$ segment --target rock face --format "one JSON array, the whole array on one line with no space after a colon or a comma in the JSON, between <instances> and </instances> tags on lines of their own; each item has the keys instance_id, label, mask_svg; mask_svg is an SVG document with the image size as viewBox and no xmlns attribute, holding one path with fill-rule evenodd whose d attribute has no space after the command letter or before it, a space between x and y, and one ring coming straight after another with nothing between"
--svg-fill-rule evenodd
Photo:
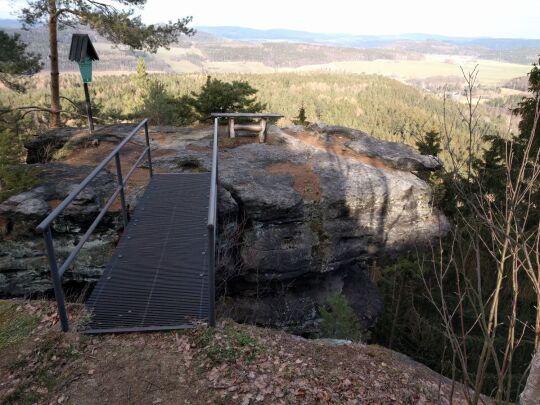
<instances>
[{"instance_id":1,"label":"rock face","mask_svg":"<svg viewBox=\"0 0 540 405\"><path fill-rule=\"evenodd\" d=\"M431 189L411 171L434 170L441 167L437 158L420 155L405 145L377 140L360 131L319 125L306 130L298 127L283 130L270 126L267 144L253 143L251 138L221 139L219 175L219 218L220 222L218 288L221 298L218 309L224 316L265 325L279 326L295 332L308 334L317 329L318 309L331 294L340 293L346 297L366 328L375 322L383 307L380 295L366 273L368 262L379 255L389 256L437 238L446 232L448 225L444 217L431 206ZM152 135L156 157L153 162L157 171L210 170L211 129L182 130ZM40 276L30 283L19 275L33 273L47 274L40 244L30 226L22 228L29 253L17 262L9 243L20 243L15 225L5 225L3 246L12 253L3 254L0 265L0 295L46 290L51 285ZM34 226L50 207L52 198L61 198L62 190L44 185L23 195L15 196L0 206L0 221L20 221ZM62 229L67 247L79 230L75 217L96 214L98 191L112 186L112 178L108 179L83 198ZM70 276L78 280L94 280L104 264L98 261L79 266ZM113 219L97 234L96 246L111 248L116 234ZM69 189L69 181L63 181L61 187Z\"/></svg>"},{"instance_id":2,"label":"rock face","mask_svg":"<svg viewBox=\"0 0 540 405\"><path fill-rule=\"evenodd\" d=\"M356 152L365 156L376 158L393 168L400 170L412 171L427 170L434 171L442 168L442 163L437 157L431 156L420 155L411 147L401 143L385 141L375 138L364 132L339 126L330 126L318 124L310 128L321 135L330 136L337 134L347 136L350 140L344 144L345 146Z\"/></svg>"},{"instance_id":3,"label":"rock face","mask_svg":"<svg viewBox=\"0 0 540 405\"><path fill-rule=\"evenodd\" d=\"M43 181L35 189L12 197L0 205L0 297L25 296L51 292L51 277L41 235L36 232L35 228L51 209L58 205L80 181L90 173L92 167L75 167L57 164L36 165L40 170ZM115 185L111 174L105 171L98 175L92 184L86 188L53 225L55 248L59 261L65 259L97 215L103 202L111 195ZM73 267L65 275L67 281L82 283L96 281L99 277L118 237L119 221L116 212L105 217L103 222L81 253L80 258Z\"/></svg>"},{"instance_id":4,"label":"rock face","mask_svg":"<svg viewBox=\"0 0 540 405\"><path fill-rule=\"evenodd\" d=\"M223 268L223 272L242 273L231 278L229 284L233 293L229 301L233 317L263 324L274 324L306 331L316 319L316 307L332 293L344 293L366 327L372 325L381 311L381 299L365 273L366 263L378 255L394 254L420 243L425 243L444 233L448 225L445 220L431 205L431 191L428 185L412 173L394 168L399 164L410 168L413 161L416 169L433 170L433 160L420 155L409 148L381 142L369 137L371 144L375 144L368 154L358 154L354 148L358 142L365 142L366 136L349 130L338 133L352 138L338 145L331 137L339 132L333 126L331 132L316 133L288 134L276 128L271 131L271 144L252 144L222 151L220 163L220 180L228 208L222 206L221 213L231 219L237 213L235 234L241 234L241 242L235 245L235 250L223 253L234 256L235 270ZM392 150L391 165L384 159L370 160L385 148Z\"/></svg>"}]
</instances>

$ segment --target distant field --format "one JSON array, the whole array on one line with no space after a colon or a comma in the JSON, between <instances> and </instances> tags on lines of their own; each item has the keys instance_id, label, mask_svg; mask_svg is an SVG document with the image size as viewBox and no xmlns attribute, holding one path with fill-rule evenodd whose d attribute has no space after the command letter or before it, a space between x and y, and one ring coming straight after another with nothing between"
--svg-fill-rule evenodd
<instances>
[{"instance_id":1,"label":"distant field","mask_svg":"<svg viewBox=\"0 0 540 405\"><path fill-rule=\"evenodd\" d=\"M205 68L207 72L224 73L270 73L277 72L278 70L267 66L260 62L213 62L205 64Z\"/></svg>"},{"instance_id":2,"label":"distant field","mask_svg":"<svg viewBox=\"0 0 540 405\"><path fill-rule=\"evenodd\" d=\"M298 69L304 71L329 71L351 73L355 73L378 74L393 77L400 79L422 79L434 76L461 76L460 64L467 71L472 70L478 63L479 67L479 73L478 77L479 83L492 86L499 85L513 78L526 75L530 71L531 67L527 65L514 64L489 60L482 60L474 61L470 60L456 61L451 59L447 61L434 59L427 59L423 60L400 61L386 60L340 62L328 64L304 66Z\"/></svg>"},{"instance_id":3,"label":"distant field","mask_svg":"<svg viewBox=\"0 0 540 405\"><path fill-rule=\"evenodd\" d=\"M194 48L172 48L168 50L160 50L157 56L169 65L174 72L179 73L263 73L313 71L376 74L387 76L402 80L417 79L424 79L437 76L452 77L461 77L460 65L467 71L472 70L478 63L479 67L479 83L488 86L498 86L511 79L525 75L531 70L529 65L516 64L491 60L485 60L464 56L430 54L419 60L401 60L379 59L371 61L361 60L341 61L323 64L309 64L298 67L271 67L259 61L209 61L202 58L199 50Z\"/></svg>"}]
</instances>

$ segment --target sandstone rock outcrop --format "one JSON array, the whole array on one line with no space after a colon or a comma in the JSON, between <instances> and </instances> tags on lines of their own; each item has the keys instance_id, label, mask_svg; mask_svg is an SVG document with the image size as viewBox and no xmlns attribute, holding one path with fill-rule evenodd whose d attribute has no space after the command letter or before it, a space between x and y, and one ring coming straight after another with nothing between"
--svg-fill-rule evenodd
<instances>
[{"instance_id":1,"label":"sandstone rock outcrop","mask_svg":"<svg viewBox=\"0 0 540 405\"><path fill-rule=\"evenodd\" d=\"M416 245L428 242L444 234L448 226L446 220L431 204L431 189L413 171L439 169L441 163L435 158L420 155L408 146L377 140L362 132L340 127L320 125L306 129L298 127L283 130L270 126L267 144L253 143L250 138L220 139L219 196L220 243L219 251L218 289L222 295L219 307L222 314L244 321L283 327L299 333L308 333L317 327L317 310L330 294L341 293L345 295L365 326L373 325L382 308L381 298L366 273L367 263L379 255L392 255ZM66 195L72 180L62 180L54 186L44 184L24 195L16 196L0 205L0 221L12 224L3 226L2 254L0 258L0 294L5 295L47 290L50 286L39 240L31 230L50 208L52 200ZM211 129L174 129L165 133L152 133L155 169L159 172L210 170ZM99 194L112 186L113 178L105 171L102 183L86 194L57 231L66 248L77 235L79 223L75 218L89 216L99 208ZM85 249L86 257L99 259L93 263L76 267L67 277L77 280L94 280L106 260L102 253L99 258L90 249ZM112 214L108 223L102 226L93 243L111 249L117 234L117 224ZM22 251L24 246L31 246L15 260L17 248ZM49 181L50 175L44 171L43 177Z\"/></svg>"},{"instance_id":2,"label":"sandstone rock outcrop","mask_svg":"<svg viewBox=\"0 0 540 405\"><path fill-rule=\"evenodd\" d=\"M31 190L12 197L0 204L0 297L37 295L51 291L51 277L42 241L42 235L36 233L35 228L48 212L64 199L74 187L88 175L93 168L87 166L75 167L56 163L35 165L40 169L41 182L39 186ZM59 260L65 258L77 243L81 235L96 217L102 204L111 193L115 186L113 177L107 171L103 171L96 178L65 211L53 227L55 246ZM72 269L66 273L66 281L79 283L94 282L99 278L118 237L119 216L115 213L106 216Z\"/></svg>"},{"instance_id":3,"label":"sandstone rock outcrop","mask_svg":"<svg viewBox=\"0 0 540 405\"><path fill-rule=\"evenodd\" d=\"M420 155L411 147L402 143L385 141L373 137L365 132L340 126L330 126L322 124L316 124L309 127L314 131L325 136L342 135L350 139L349 141L345 142L345 146L362 155L379 159L390 167L400 170L410 171L427 170L434 171L442 168L442 162L436 157L432 156Z\"/></svg>"},{"instance_id":4,"label":"sandstone rock outcrop","mask_svg":"<svg viewBox=\"0 0 540 405\"><path fill-rule=\"evenodd\" d=\"M271 144L252 144L226 150L221 153L220 183L233 199L227 205L237 205L239 228L233 234L242 234L241 243L225 255L237 255L233 262L237 268L222 271L234 273L229 284L233 292L228 301L231 313L237 319L245 319L262 324L275 324L305 331L315 319L317 306L331 294L340 292L345 295L366 326L372 325L380 312L382 304L378 293L365 274L366 263L378 255L389 255L432 240L446 231L447 221L431 205L431 190L427 184L409 171L395 169L383 160L357 153L345 143L337 143L329 137L337 134L336 130L324 134L328 139L320 140L320 133L286 133L274 127L270 134ZM401 161L416 162L416 169L433 170L432 162L410 149L399 150ZM252 296L255 290L259 296L256 301ZM259 293L267 289L271 294Z\"/></svg>"}]
</instances>

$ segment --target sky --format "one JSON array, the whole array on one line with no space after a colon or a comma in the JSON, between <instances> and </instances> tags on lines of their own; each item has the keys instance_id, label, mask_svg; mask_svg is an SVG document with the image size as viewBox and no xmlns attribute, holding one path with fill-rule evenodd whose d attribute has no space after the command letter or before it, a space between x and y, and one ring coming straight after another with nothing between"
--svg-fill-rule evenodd
<instances>
[{"instance_id":1,"label":"sky","mask_svg":"<svg viewBox=\"0 0 540 405\"><path fill-rule=\"evenodd\" d=\"M416 33L424 33L454 36L480 36L518 38L540 38L540 0L367 0L310 0L229 0L223 1L193 0L189 1L167 0L148 0L146 6L141 14L144 21L148 23L164 22L187 16L193 16L193 26L218 25L238 26L263 29L280 28L314 32L370 35ZM12 11L25 2L21 0L0 0L0 18L14 18Z\"/></svg>"}]
</instances>

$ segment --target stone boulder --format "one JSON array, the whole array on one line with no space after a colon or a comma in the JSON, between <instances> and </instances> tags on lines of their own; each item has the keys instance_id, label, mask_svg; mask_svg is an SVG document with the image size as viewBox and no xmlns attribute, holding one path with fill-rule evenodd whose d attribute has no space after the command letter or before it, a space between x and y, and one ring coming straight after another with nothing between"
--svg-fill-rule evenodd
<instances>
[{"instance_id":1,"label":"stone boulder","mask_svg":"<svg viewBox=\"0 0 540 405\"><path fill-rule=\"evenodd\" d=\"M431 159L406 148L371 139L365 144L379 144L366 154L353 150L345 154L336 153L335 145L324 139L335 134L335 126L328 132L308 132L300 137L293 131L289 134L273 126L270 131L268 144L249 144L221 151L219 181L232 199L227 205L236 205L238 214L236 234L242 235L235 249L222 254L234 256L235 269L222 267L222 277L233 276L227 281L231 293L222 308L237 319L289 328L296 333L316 328L317 309L330 294L343 293L366 327L373 325L382 309L381 298L365 273L369 261L378 256L396 255L419 244L424 244L444 234L448 228L447 220L431 205L431 188L410 171L413 165L418 170L432 170L436 168ZM392 156L376 155L384 152L385 148L395 151Z\"/></svg>"},{"instance_id":2,"label":"stone boulder","mask_svg":"<svg viewBox=\"0 0 540 405\"><path fill-rule=\"evenodd\" d=\"M37 226L55 206L59 204L91 171L92 167L76 167L55 163L33 165L39 169L41 181L38 187L12 197L0 204L0 296L25 296L46 293L51 290L51 277L41 235L36 230ZM112 193L116 183L109 172L102 171L88 187L82 191L74 201L52 225L57 256L60 262L69 254L87 228L94 220L103 204ZM118 237L119 221L119 214L113 211L105 217L90 241L86 244L72 268L66 272L66 281L71 282L83 283L97 280L113 249Z\"/></svg>"},{"instance_id":3,"label":"stone boulder","mask_svg":"<svg viewBox=\"0 0 540 405\"><path fill-rule=\"evenodd\" d=\"M309 127L314 131L327 137L329 136L342 135L350 139L343 144L353 151L368 157L376 158L393 168L400 170L411 171L421 171L425 170L434 171L442 169L442 163L437 157L422 155L411 147L402 143L386 141L375 138L362 131L339 126L332 126L321 124L316 124Z\"/></svg>"}]
</instances>

